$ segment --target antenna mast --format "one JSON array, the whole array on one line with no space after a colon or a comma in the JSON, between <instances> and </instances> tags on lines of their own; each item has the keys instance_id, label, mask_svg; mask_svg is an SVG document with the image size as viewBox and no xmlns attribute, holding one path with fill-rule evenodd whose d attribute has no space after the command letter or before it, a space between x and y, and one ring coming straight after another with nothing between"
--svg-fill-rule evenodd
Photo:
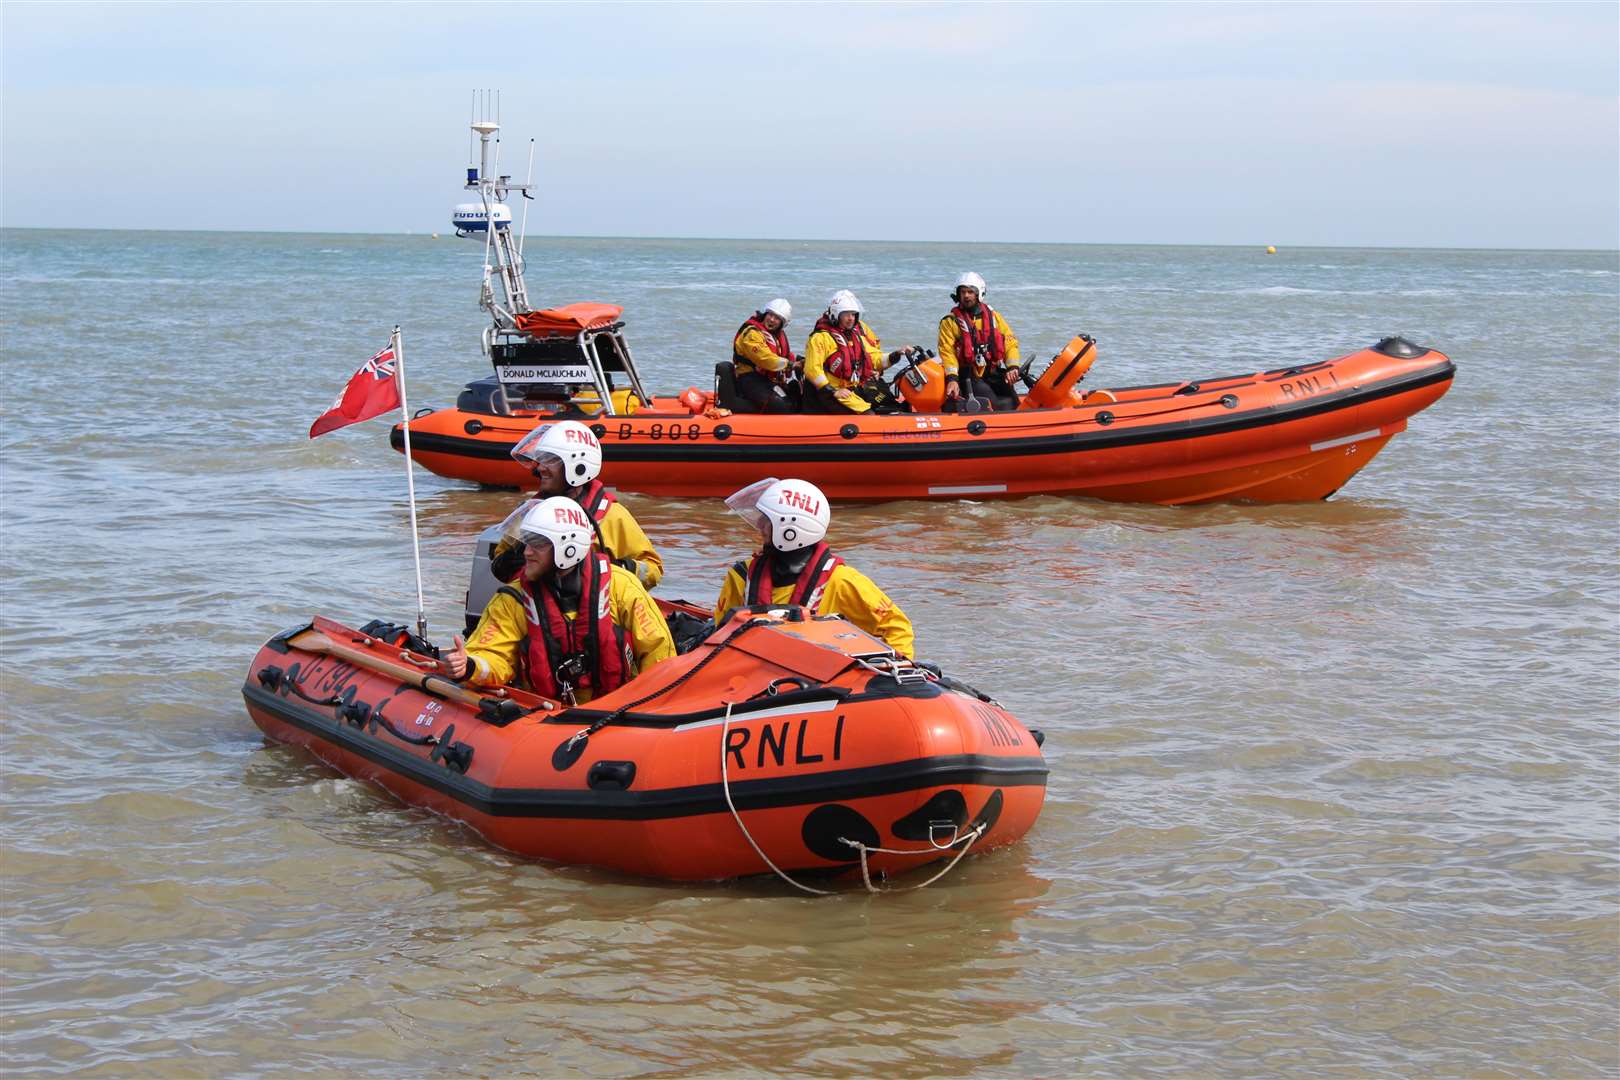
<instances>
[{"instance_id":1,"label":"antenna mast","mask_svg":"<svg viewBox=\"0 0 1620 1080\"><path fill-rule=\"evenodd\" d=\"M480 302L493 316L499 328L515 327L515 315L531 311L523 276L521 240L514 242L508 221L497 221L495 210L513 191L527 199L531 183L513 184L510 176L499 175L499 139L495 140L495 156L492 168L491 141L499 130L500 94L485 90L474 94L474 118L470 126L480 139L479 166L468 166L465 188L478 191L482 201L487 232L485 269ZM496 302L490 278L497 273L502 281L505 304Z\"/></svg>"}]
</instances>

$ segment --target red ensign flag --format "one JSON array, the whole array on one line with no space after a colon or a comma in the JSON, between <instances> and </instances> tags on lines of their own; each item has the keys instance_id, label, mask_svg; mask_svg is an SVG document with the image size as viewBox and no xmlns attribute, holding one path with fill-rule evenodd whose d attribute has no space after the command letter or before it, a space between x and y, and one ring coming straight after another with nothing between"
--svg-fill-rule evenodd
<instances>
[{"instance_id":1,"label":"red ensign flag","mask_svg":"<svg viewBox=\"0 0 1620 1080\"><path fill-rule=\"evenodd\" d=\"M396 359L392 339L389 345L373 357L354 374L329 409L316 420L310 430L310 438L377 416L400 406L401 401L397 378Z\"/></svg>"}]
</instances>

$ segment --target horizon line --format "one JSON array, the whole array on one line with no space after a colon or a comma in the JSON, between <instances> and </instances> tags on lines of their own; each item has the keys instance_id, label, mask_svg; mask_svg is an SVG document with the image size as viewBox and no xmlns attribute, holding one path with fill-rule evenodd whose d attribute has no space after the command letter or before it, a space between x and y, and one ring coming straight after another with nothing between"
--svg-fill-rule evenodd
<instances>
[{"instance_id":1,"label":"horizon line","mask_svg":"<svg viewBox=\"0 0 1620 1080\"><path fill-rule=\"evenodd\" d=\"M850 238L642 235L535 233L535 239L636 241L655 240L872 245L904 244L974 246L1125 247L1233 248L1238 249L1277 247L1279 254L1284 250L1358 250L1381 251L1421 250L1426 251L1620 253L1620 247L1549 247L1300 243L1287 245L1264 242L1244 243L1224 242L1017 240L997 241L975 240L937 240ZM37 225L20 226L0 223L0 231L164 233L251 235L451 238L458 239L453 232L417 231L390 232L264 228L197 228L97 227Z\"/></svg>"}]
</instances>

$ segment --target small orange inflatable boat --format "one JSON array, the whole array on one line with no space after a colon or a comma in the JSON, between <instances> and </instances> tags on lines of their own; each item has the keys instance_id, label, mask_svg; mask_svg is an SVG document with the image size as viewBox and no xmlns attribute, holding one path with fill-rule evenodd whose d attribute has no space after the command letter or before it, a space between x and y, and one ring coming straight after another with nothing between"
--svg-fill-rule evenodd
<instances>
[{"instance_id":1,"label":"small orange inflatable boat","mask_svg":"<svg viewBox=\"0 0 1620 1080\"><path fill-rule=\"evenodd\" d=\"M1047 769L1039 747L1042 739L988 698L934 670L909 663L841 618L811 617L799 608L740 608L700 644L585 707L567 707L516 689L480 692L442 678L432 660L377 636L322 619L271 638L254 660L242 691L248 711L269 739L302 747L350 777L374 781L402 799L468 824L495 844L524 855L675 880L721 879L777 871L797 884L849 874L865 881L1012 844L1030 829L1042 807Z\"/></svg>"},{"instance_id":2,"label":"small orange inflatable boat","mask_svg":"<svg viewBox=\"0 0 1620 1080\"><path fill-rule=\"evenodd\" d=\"M1016 411L942 412L944 382L936 360L917 364L894 384L913 411L886 415L761 415L715 409L730 402L721 371L714 392L689 389L676 398L646 395L615 321L506 348L545 347L547 357L585 350L576 368L519 362L526 353L494 354L498 377L469 384L455 409L425 410L410 420L415 461L439 475L499 486L523 486L530 477L508 453L537 423L568 416L591 423L603 446L603 481L620 490L658 495L722 497L766 475L790 475L814 482L834 499L997 498L1037 494L1071 494L1116 501L1174 504L1237 500L1268 502L1315 501L1332 496L1420 411L1447 392L1456 370L1446 355L1394 337L1340 358L1261 371L1152 385L1086 390L1080 383L1096 358L1095 341L1078 336L1034 379ZM551 398L522 396L540 385L513 382L548 372L553 379L592 377L597 390L554 384ZM623 372L632 386L614 388L613 372ZM403 429L396 425L391 444L403 450Z\"/></svg>"}]
</instances>

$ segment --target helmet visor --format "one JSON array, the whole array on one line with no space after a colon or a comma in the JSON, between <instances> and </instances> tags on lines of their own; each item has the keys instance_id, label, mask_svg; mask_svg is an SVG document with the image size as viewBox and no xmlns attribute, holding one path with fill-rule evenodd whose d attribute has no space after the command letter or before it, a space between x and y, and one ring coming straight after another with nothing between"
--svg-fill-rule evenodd
<instances>
[{"instance_id":1,"label":"helmet visor","mask_svg":"<svg viewBox=\"0 0 1620 1080\"><path fill-rule=\"evenodd\" d=\"M541 425L524 436L510 451L510 456L518 461L530 464L537 464L540 456L556 457L548 451L542 451L538 449L540 443L549 425Z\"/></svg>"},{"instance_id":2,"label":"helmet visor","mask_svg":"<svg viewBox=\"0 0 1620 1080\"><path fill-rule=\"evenodd\" d=\"M500 526L501 541L517 544L525 543L521 528L521 524L527 513L539 504L541 500L533 498L526 500L514 509L502 522Z\"/></svg>"},{"instance_id":3,"label":"helmet visor","mask_svg":"<svg viewBox=\"0 0 1620 1080\"><path fill-rule=\"evenodd\" d=\"M770 537L770 524L764 513L757 509L757 502L769 488L779 481L774 477L767 477L741 489L726 498L725 503L728 508L741 517L765 537Z\"/></svg>"}]
</instances>

